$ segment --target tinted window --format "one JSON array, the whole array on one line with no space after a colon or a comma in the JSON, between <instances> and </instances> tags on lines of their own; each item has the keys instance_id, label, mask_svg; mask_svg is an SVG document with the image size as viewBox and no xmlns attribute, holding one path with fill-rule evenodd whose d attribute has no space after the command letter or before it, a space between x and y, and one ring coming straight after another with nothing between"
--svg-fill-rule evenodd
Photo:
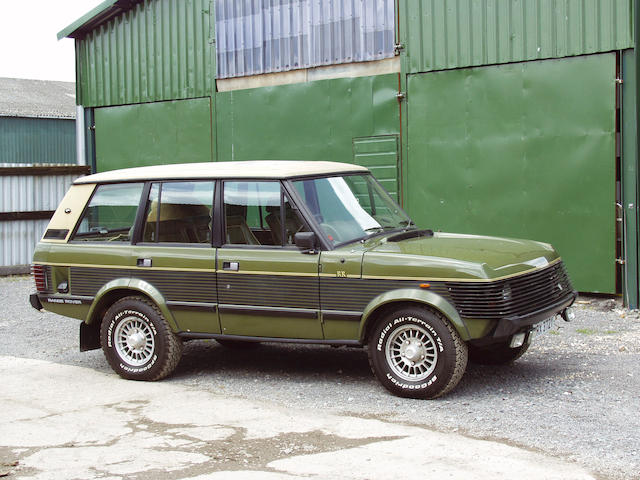
<instances>
[{"instance_id":1,"label":"tinted window","mask_svg":"<svg viewBox=\"0 0 640 480\"><path fill-rule=\"evenodd\" d=\"M179 243L190 244L211 244L212 211L214 187L214 182L166 182L153 184L149 196L143 236L143 242Z\"/></svg>"},{"instance_id":2,"label":"tinted window","mask_svg":"<svg viewBox=\"0 0 640 480\"><path fill-rule=\"evenodd\" d=\"M74 240L89 241L130 242L130 240L143 187L143 183L133 183L129 184L111 184L98 186L82 218L79 226L73 238Z\"/></svg>"}]
</instances>

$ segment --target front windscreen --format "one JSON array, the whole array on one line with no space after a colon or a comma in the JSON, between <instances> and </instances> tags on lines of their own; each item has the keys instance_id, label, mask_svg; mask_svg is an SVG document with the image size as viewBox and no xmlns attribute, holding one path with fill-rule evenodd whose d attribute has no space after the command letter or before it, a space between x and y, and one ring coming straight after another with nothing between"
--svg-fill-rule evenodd
<instances>
[{"instance_id":1,"label":"front windscreen","mask_svg":"<svg viewBox=\"0 0 640 480\"><path fill-rule=\"evenodd\" d=\"M351 242L384 232L404 230L412 226L411 220L374 179L371 175L345 175L294 181L293 183L299 194L329 240L334 245Z\"/></svg>"}]
</instances>

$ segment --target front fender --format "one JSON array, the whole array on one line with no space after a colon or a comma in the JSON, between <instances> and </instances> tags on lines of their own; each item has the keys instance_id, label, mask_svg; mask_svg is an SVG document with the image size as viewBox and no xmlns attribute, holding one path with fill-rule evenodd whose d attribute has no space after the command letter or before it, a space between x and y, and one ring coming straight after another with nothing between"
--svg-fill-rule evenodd
<instances>
[{"instance_id":1,"label":"front fender","mask_svg":"<svg viewBox=\"0 0 640 480\"><path fill-rule=\"evenodd\" d=\"M133 293L138 292L143 294L151 299L160 310L169 325L174 332L178 330L177 324L173 316L167 307L164 297L155 287L144 280L136 279L121 278L113 280L104 285L97 293L86 317L85 323L90 324L98 307L102 302L105 296L112 292L119 290L126 290Z\"/></svg>"},{"instance_id":2,"label":"front fender","mask_svg":"<svg viewBox=\"0 0 640 480\"><path fill-rule=\"evenodd\" d=\"M359 338L363 341L368 321L377 310L382 307L391 303L400 303L405 302L420 303L428 306L442 313L452 324L457 331L461 338L465 341L469 340L471 336L466 324L461 318L453 305L441 296L431 291L414 289L399 289L386 292L376 297L368 304L363 313L359 329Z\"/></svg>"}]
</instances>

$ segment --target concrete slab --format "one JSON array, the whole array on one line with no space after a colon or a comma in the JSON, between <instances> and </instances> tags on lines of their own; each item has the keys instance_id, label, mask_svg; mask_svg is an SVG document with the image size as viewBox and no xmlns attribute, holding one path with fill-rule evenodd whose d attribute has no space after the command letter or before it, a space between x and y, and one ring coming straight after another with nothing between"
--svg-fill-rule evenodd
<instances>
[{"instance_id":1,"label":"concrete slab","mask_svg":"<svg viewBox=\"0 0 640 480\"><path fill-rule=\"evenodd\" d=\"M542 454L495 442L472 439L460 435L437 432L415 426L392 424L381 420L332 415L319 411L285 409L260 401L258 389L253 400L226 397L196 390L170 380L157 383L125 381L116 376L82 368L6 356L0 358L0 374L3 386L0 392L0 461L13 478L40 480L76 479L173 478L200 480L238 479L247 480L272 480L305 478L338 479L440 478L459 479L595 479L581 467Z\"/></svg>"}]
</instances>

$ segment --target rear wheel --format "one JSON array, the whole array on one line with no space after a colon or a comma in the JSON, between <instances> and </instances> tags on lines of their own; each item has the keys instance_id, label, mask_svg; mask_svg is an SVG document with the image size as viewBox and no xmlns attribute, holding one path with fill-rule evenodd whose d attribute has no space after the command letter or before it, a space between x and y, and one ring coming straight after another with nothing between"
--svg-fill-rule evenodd
<instances>
[{"instance_id":1,"label":"rear wheel","mask_svg":"<svg viewBox=\"0 0 640 480\"><path fill-rule=\"evenodd\" d=\"M369 362L374 373L382 385L388 390L398 396L414 398L435 398L445 394L456 386L464 373L467 362L467 347L451 324L439 313L419 307L408 307L399 309L381 318L376 325L368 341Z\"/></svg>"},{"instance_id":2,"label":"rear wheel","mask_svg":"<svg viewBox=\"0 0 640 480\"><path fill-rule=\"evenodd\" d=\"M473 363L484 365L496 365L507 364L513 362L519 358L528 350L530 343L526 341L521 347L510 348L508 342L482 347L480 347L469 345L469 360Z\"/></svg>"},{"instance_id":3,"label":"rear wheel","mask_svg":"<svg viewBox=\"0 0 640 480\"><path fill-rule=\"evenodd\" d=\"M157 306L142 297L133 296L123 298L115 302L107 311L102 321L100 334L102 349L112 369L122 377L128 379L153 381L161 379L172 373L181 358L182 350L182 342L172 331Z\"/></svg>"}]
</instances>

